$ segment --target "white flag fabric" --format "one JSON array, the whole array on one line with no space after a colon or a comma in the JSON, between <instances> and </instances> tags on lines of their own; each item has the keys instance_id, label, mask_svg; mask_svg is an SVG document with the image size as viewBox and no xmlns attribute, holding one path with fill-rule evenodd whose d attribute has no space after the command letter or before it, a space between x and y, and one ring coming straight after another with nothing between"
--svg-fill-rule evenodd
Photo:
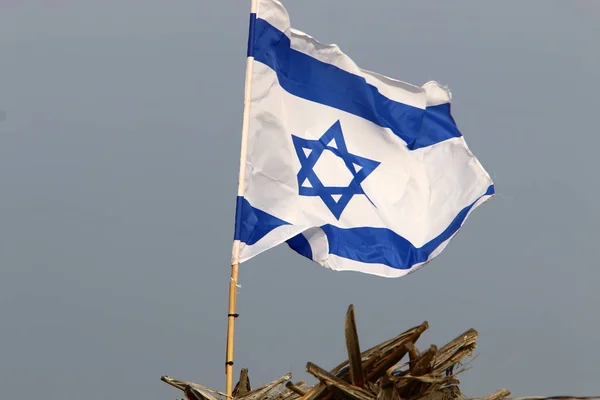
<instances>
[{"instance_id":1,"label":"white flag fabric","mask_svg":"<svg viewBox=\"0 0 600 400\"><path fill-rule=\"evenodd\" d=\"M335 45L323 44L306 34L291 28L289 14L278 0L258 0L257 12L251 15L248 55L253 64L247 149L242 195L237 200L234 251L231 263L241 263L284 242L297 252L321 265L334 270L350 270L387 277L399 277L415 271L440 253L465 222L471 211L494 195L493 181L471 152L450 114L450 91L433 81L419 87L361 69Z\"/></svg>"}]
</instances>

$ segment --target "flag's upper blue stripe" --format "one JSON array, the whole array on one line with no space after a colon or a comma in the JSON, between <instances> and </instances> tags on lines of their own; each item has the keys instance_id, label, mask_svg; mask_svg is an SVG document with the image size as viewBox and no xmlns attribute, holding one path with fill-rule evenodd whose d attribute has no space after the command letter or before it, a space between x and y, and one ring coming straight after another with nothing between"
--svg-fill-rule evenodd
<instances>
[{"instance_id":1,"label":"flag's upper blue stripe","mask_svg":"<svg viewBox=\"0 0 600 400\"><path fill-rule=\"evenodd\" d=\"M363 77L350 73L330 64L325 63L291 48L290 38L263 19L257 18L251 14L250 39L248 46L248 55L276 71L281 88L296 96L345 111L370 121L382 127L388 128L407 143L408 149L413 150L432 145L461 135L450 113L450 103L422 109L394 101L381 94L375 86L368 84Z\"/></svg>"},{"instance_id":2,"label":"flag's upper blue stripe","mask_svg":"<svg viewBox=\"0 0 600 400\"><path fill-rule=\"evenodd\" d=\"M360 262L371 264L382 264L397 269L409 269L413 266L427 261L431 253L458 231L472 208L479 199L460 211L454 219L442 233L418 249L406 239L389 229L369 227L341 228L329 224L321 226L327 238L329 245L329 253L345 258ZM235 239L252 246L274 229L283 225L291 224L255 208L244 197L238 197L238 216L242 222L236 226ZM287 241L290 247L305 257L313 259L309 243L301 234ZM487 190L481 197L494 194L494 186L490 185Z\"/></svg>"},{"instance_id":3,"label":"flag's upper blue stripe","mask_svg":"<svg viewBox=\"0 0 600 400\"><path fill-rule=\"evenodd\" d=\"M253 56L254 52L254 43L255 37L254 35L256 23L256 16L255 12L250 14L249 29L248 40L247 51L247 55L248 57Z\"/></svg>"}]
</instances>

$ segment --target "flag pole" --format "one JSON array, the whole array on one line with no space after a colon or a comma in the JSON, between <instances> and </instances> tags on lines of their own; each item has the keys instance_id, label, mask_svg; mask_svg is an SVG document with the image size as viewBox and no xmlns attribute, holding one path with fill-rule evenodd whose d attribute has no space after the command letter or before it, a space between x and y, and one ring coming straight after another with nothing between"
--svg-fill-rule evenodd
<instances>
[{"instance_id":1,"label":"flag pole","mask_svg":"<svg viewBox=\"0 0 600 400\"><path fill-rule=\"evenodd\" d=\"M243 198L245 190L245 180L247 153L247 144L249 128L250 116L251 89L254 57L253 56L253 43L254 27L258 5L258 0L251 0L247 58L246 63L242 130L238 183L236 217L236 235L238 231L240 215L239 208L241 198ZM236 309L239 266L240 240L236 237L233 243L232 256L231 276L229 286L229 296L227 338L226 355L226 393L229 398L232 398L233 382L234 348L234 340L235 320L238 316Z\"/></svg>"}]
</instances>

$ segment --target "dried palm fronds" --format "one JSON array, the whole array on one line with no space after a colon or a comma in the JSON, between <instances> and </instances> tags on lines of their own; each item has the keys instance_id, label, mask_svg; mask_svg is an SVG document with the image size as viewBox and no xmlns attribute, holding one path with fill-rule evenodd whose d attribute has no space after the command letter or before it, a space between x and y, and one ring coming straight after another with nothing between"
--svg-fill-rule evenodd
<instances>
[{"instance_id":1,"label":"dried palm fronds","mask_svg":"<svg viewBox=\"0 0 600 400\"><path fill-rule=\"evenodd\" d=\"M478 333L474 328L468 330L440 348L433 345L423 351L417 350L416 343L422 334L430 327L427 321L361 353L356 325L353 304L347 310L344 332L348 358L331 370L327 371L311 362L307 363L306 370L318 380L316 384L308 388L304 382L291 383L291 374L287 374L278 379L251 391L247 368L241 369L240 378L232 397L237 400L466 400L459 388L460 381L456 377L465 369L457 369L464 359L472 354L477 345ZM187 400L224 400L228 397L223 393L194 383L176 380L167 376L162 376L163 381L183 391ZM477 400L508 400L510 393L507 389L501 389ZM543 397L520 398L519 400L540 399L552 399ZM574 397L557 397L553 399L578 399ZM408 360L403 360L408 354ZM590 397L586 399L600 399Z\"/></svg>"}]
</instances>

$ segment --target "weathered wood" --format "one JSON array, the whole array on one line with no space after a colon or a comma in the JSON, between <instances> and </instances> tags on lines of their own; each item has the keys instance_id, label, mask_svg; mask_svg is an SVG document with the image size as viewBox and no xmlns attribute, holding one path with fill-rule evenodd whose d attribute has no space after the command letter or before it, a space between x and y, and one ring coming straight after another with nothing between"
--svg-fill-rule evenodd
<instances>
[{"instance_id":1,"label":"weathered wood","mask_svg":"<svg viewBox=\"0 0 600 400\"><path fill-rule=\"evenodd\" d=\"M210 397L207 397L200 392L196 390L189 385L188 385L183 390L185 398L188 400L210 400Z\"/></svg>"},{"instance_id":2,"label":"weathered wood","mask_svg":"<svg viewBox=\"0 0 600 400\"><path fill-rule=\"evenodd\" d=\"M384 354L380 349L378 349L371 353L371 354L367 359L363 361L363 369L365 372L373 368L380 362L385 359ZM398 347L402 347L402 344L399 346Z\"/></svg>"},{"instance_id":3,"label":"weathered wood","mask_svg":"<svg viewBox=\"0 0 600 400\"><path fill-rule=\"evenodd\" d=\"M460 391L457 386L450 386L436 389L423 394L415 400L465 400Z\"/></svg>"},{"instance_id":4,"label":"weathered wood","mask_svg":"<svg viewBox=\"0 0 600 400\"><path fill-rule=\"evenodd\" d=\"M406 342L394 350L394 352L387 357L373 370L368 374L368 381L374 381L385 375L387 370L397 364L401 359L405 357L409 349L409 345L413 344L410 342Z\"/></svg>"},{"instance_id":5,"label":"weathered wood","mask_svg":"<svg viewBox=\"0 0 600 400\"><path fill-rule=\"evenodd\" d=\"M361 358L363 365L363 370L367 371L364 364L368 364L374 367L379 360L376 358L372 359L372 355L380 354L382 358L393 351L417 332L423 332L430 327L428 323L429 322L425 321L420 325L412 328L378 345L372 347L361 353ZM330 371L330 373L340 378L345 379L349 376L348 360L346 360Z\"/></svg>"},{"instance_id":6,"label":"weathered wood","mask_svg":"<svg viewBox=\"0 0 600 400\"><path fill-rule=\"evenodd\" d=\"M281 400L291 398L289 399L294 398L300 397L299 395L287 388L287 385L292 382L291 381L291 380L285 384L285 388L278 393L270 397L270 400ZM304 381L299 381L295 383L295 385L306 390L305 383Z\"/></svg>"},{"instance_id":7,"label":"weathered wood","mask_svg":"<svg viewBox=\"0 0 600 400\"><path fill-rule=\"evenodd\" d=\"M472 354L473 350L476 348L476 344L478 337L478 332L474 329L470 329L439 349L436 358L436 364L434 368L435 372L441 372L446 370L454 365L464 358Z\"/></svg>"},{"instance_id":8,"label":"weathered wood","mask_svg":"<svg viewBox=\"0 0 600 400\"><path fill-rule=\"evenodd\" d=\"M387 375L384 374L379 380L379 390L377 393L377 400L400 400L400 397L398 393L395 389L394 384Z\"/></svg>"},{"instance_id":9,"label":"weathered wood","mask_svg":"<svg viewBox=\"0 0 600 400\"><path fill-rule=\"evenodd\" d=\"M405 386L407 382L414 381L418 381L428 383L443 383L447 378L436 375L428 375L416 376L409 374L402 375L404 376L393 377L393 379L396 383L396 387L399 388Z\"/></svg>"},{"instance_id":10,"label":"weathered wood","mask_svg":"<svg viewBox=\"0 0 600 400\"><path fill-rule=\"evenodd\" d=\"M464 400L458 387L460 383L459 380L452 376L445 376L442 381L436 382L430 382L413 400L448 400L457 399Z\"/></svg>"},{"instance_id":11,"label":"weathered wood","mask_svg":"<svg viewBox=\"0 0 600 400\"><path fill-rule=\"evenodd\" d=\"M419 357L413 360L413 365L409 372L412 377L419 377L428 375L433 371L435 356L438 350L436 345L431 345L429 349L419 355ZM431 383L437 383L435 382L425 382L415 379L416 380L405 381L401 384L396 386L397 389L400 396L404 398L410 398L419 397L419 393L425 393L431 387ZM439 377L430 375L433 380Z\"/></svg>"},{"instance_id":12,"label":"weathered wood","mask_svg":"<svg viewBox=\"0 0 600 400\"><path fill-rule=\"evenodd\" d=\"M183 391L187 385L180 383L183 381L176 380L168 376L162 376L160 380L170 385Z\"/></svg>"},{"instance_id":13,"label":"weathered wood","mask_svg":"<svg viewBox=\"0 0 600 400\"><path fill-rule=\"evenodd\" d=\"M310 389L306 387L306 383L303 381L298 381L293 385L305 392L303 395L299 395L299 394L287 388L278 395L277 394L276 399L281 400L293 400L305 395ZM291 383L291 380L290 382L287 383Z\"/></svg>"},{"instance_id":14,"label":"weathered wood","mask_svg":"<svg viewBox=\"0 0 600 400\"><path fill-rule=\"evenodd\" d=\"M288 381L285 386L290 390L302 396L306 394L308 392L305 389L298 386L294 384L290 381Z\"/></svg>"},{"instance_id":15,"label":"weathered wood","mask_svg":"<svg viewBox=\"0 0 600 400\"><path fill-rule=\"evenodd\" d=\"M199 391L206 397L210 400L218 400L213 396L209 394L211 393L216 394L222 397L226 397L226 394L216 390L191 382L178 380L173 378L169 376L162 376L161 380L166 383L183 391L185 391L185 388L189 386Z\"/></svg>"},{"instance_id":16,"label":"weathered wood","mask_svg":"<svg viewBox=\"0 0 600 400\"><path fill-rule=\"evenodd\" d=\"M251 391L250 381L249 379L248 372L248 368L242 368L240 372L240 377L238 382L235 386L232 393L233 397L239 397L243 396Z\"/></svg>"},{"instance_id":17,"label":"weathered wood","mask_svg":"<svg viewBox=\"0 0 600 400\"><path fill-rule=\"evenodd\" d=\"M416 361L419 357L420 353L416 347L413 343L409 343L408 350L410 362L409 364L411 369L414 367Z\"/></svg>"},{"instance_id":18,"label":"weathered wood","mask_svg":"<svg viewBox=\"0 0 600 400\"><path fill-rule=\"evenodd\" d=\"M240 372L240 378L233 392L233 397L228 399L226 394L191 382L180 381L164 375L161 380L183 391L186 400L465 400L458 386L460 382L455 377L465 369L455 370L462 359L472 354L477 344L478 332L472 328L438 349L434 344L421 353L416 347L416 342L429 327L427 321L361 353L354 309L352 304L347 309L344 331L348 359L340 364L329 372L312 363L307 363L306 370L318 379L317 383L308 389L303 381L292 383L290 373L257 389L251 390L248 370L244 368ZM506 400L510 393L505 388L478 399L469 400ZM402 361L408 355L408 360Z\"/></svg>"},{"instance_id":19,"label":"weathered wood","mask_svg":"<svg viewBox=\"0 0 600 400\"><path fill-rule=\"evenodd\" d=\"M438 349L436 345L431 345L429 349L421 354L421 356L417 359L413 368L411 374L415 376L419 376L424 375L432 371L434 366L434 362Z\"/></svg>"},{"instance_id":20,"label":"weathered wood","mask_svg":"<svg viewBox=\"0 0 600 400\"><path fill-rule=\"evenodd\" d=\"M371 349L376 349L381 348L385 352L393 351L393 349L402 343L410 337L417 333L420 335L426 330L429 329L428 321L424 321L423 323L408 330L407 330L394 338L387 341L383 343L378 346L375 346Z\"/></svg>"},{"instance_id":21,"label":"weathered wood","mask_svg":"<svg viewBox=\"0 0 600 400\"><path fill-rule=\"evenodd\" d=\"M309 362L306 367L306 370L322 382L339 390L354 400L376 400L375 396L364 389L353 386L314 364Z\"/></svg>"},{"instance_id":22,"label":"weathered wood","mask_svg":"<svg viewBox=\"0 0 600 400\"><path fill-rule=\"evenodd\" d=\"M497 391L496 391L485 396L480 398L479 400L500 400L505 398L511 394L510 390L505 389L501 389Z\"/></svg>"},{"instance_id":23,"label":"weathered wood","mask_svg":"<svg viewBox=\"0 0 600 400\"><path fill-rule=\"evenodd\" d=\"M364 388L365 378L362 366L361 354L356 325L353 305L350 305L347 311L345 323L345 339L348 356L350 377L352 384L360 388Z\"/></svg>"},{"instance_id":24,"label":"weathered wood","mask_svg":"<svg viewBox=\"0 0 600 400\"><path fill-rule=\"evenodd\" d=\"M374 381L378 379L401 360L411 348L414 348L414 344L420 337L424 331L428 329L429 326L426 320L423 324L415 328L413 333L409 337L404 339L402 343L390 354L382 359L380 363L375 367L373 371L369 372L368 377L368 381Z\"/></svg>"},{"instance_id":25,"label":"weathered wood","mask_svg":"<svg viewBox=\"0 0 600 400\"><path fill-rule=\"evenodd\" d=\"M327 394L327 385L322 382L319 382L319 383L310 388L305 395L300 398L300 400L316 400L321 398L325 395Z\"/></svg>"},{"instance_id":26,"label":"weathered wood","mask_svg":"<svg viewBox=\"0 0 600 400\"><path fill-rule=\"evenodd\" d=\"M285 383L292 377L289 373L257 389L250 392L243 396L239 397L239 399L250 400L256 400L261 399L267 396L271 392L279 386Z\"/></svg>"}]
</instances>

